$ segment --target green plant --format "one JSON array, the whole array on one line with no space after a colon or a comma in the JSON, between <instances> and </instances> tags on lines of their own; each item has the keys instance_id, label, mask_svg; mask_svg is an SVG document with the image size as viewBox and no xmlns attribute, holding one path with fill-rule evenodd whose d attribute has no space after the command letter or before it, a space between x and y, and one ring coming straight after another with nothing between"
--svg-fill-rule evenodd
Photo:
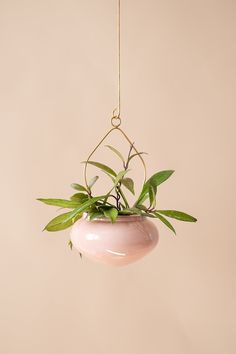
<instances>
[{"instance_id":1,"label":"green plant","mask_svg":"<svg viewBox=\"0 0 236 354\"><path fill-rule=\"evenodd\" d=\"M82 217L83 213L88 213L90 221L97 218L109 218L113 224L119 215L127 216L128 215L141 215L153 218L157 218L167 226L171 230L176 233L174 228L167 218L171 218L187 222L197 222L196 218L183 212L172 210L161 210L157 208L156 196L159 185L165 181L173 174L174 170L168 170L157 172L144 183L137 199L131 206L124 192L124 188L135 196L134 186L134 182L131 178L127 176L130 170L130 163L135 157L139 157L146 153L133 151L133 144L130 146L127 158L125 158L118 150L108 144L107 147L118 156L122 163L122 169L117 173L110 167L99 162L86 160L84 163L92 165L104 172L112 181L112 186L106 194L98 196L94 196L92 192L93 187L100 176L93 177L89 183L85 180L85 185L74 183L70 186L77 192L71 196L69 200L59 199L45 199L39 198L38 200L48 205L51 205L71 210L61 214L53 219L45 226L44 230L51 231L56 231L63 230L73 225L78 219Z\"/></svg>"}]
</instances>

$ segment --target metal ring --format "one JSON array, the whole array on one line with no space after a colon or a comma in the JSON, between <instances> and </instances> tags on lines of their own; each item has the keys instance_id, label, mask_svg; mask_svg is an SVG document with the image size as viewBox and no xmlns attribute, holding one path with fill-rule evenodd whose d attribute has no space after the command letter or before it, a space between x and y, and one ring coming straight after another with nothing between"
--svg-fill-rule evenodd
<instances>
[{"instance_id":1,"label":"metal ring","mask_svg":"<svg viewBox=\"0 0 236 354\"><path fill-rule=\"evenodd\" d=\"M111 123L113 127L118 128L121 124L121 120L120 116L113 116L111 119Z\"/></svg>"}]
</instances>

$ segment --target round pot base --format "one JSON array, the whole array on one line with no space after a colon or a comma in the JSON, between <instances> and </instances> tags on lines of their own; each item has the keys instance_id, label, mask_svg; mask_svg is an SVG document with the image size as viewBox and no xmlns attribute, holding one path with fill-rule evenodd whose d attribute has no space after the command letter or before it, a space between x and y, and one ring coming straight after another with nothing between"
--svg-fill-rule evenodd
<instances>
[{"instance_id":1,"label":"round pot base","mask_svg":"<svg viewBox=\"0 0 236 354\"><path fill-rule=\"evenodd\" d=\"M95 219L90 221L86 214L81 219L76 222L72 227L70 236L73 246L83 255L90 259L104 264L116 266L123 266L139 260L152 250L156 245L159 238L158 231L154 223L149 219L143 216L136 215L128 216L119 216L113 225L110 220L105 218L101 219Z\"/></svg>"}]
</instances>

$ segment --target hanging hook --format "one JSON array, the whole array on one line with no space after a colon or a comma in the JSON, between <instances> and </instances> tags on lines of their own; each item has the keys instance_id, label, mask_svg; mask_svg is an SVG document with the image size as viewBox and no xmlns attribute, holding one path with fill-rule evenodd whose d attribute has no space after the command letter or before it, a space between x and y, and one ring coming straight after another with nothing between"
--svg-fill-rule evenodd
<instances>
[{"instance_id":1,"label":"hanging hook","mask_svg":"<svg viewBox=\"0 0 236 354\"><path fill-rule=\"evenodd\" d=\"M121 124L121 120L120 116L113 116L111 119L111 123L113 127L118 128Z\"/></svg>"},{"instance_id":2,"label":"hanging hook","mask_svg":"<svg viewBox=\"0 0 236 354\"><path fill-rule=\"evenodd\" d=\"M118 128L121 124L120 111L119 113L118 108L115 108L113 111L113 116L112 114L111 122L112 126ZM116 113L117 110L118 112L118 114L114 114Z\"/></svg>"}]
</instances>

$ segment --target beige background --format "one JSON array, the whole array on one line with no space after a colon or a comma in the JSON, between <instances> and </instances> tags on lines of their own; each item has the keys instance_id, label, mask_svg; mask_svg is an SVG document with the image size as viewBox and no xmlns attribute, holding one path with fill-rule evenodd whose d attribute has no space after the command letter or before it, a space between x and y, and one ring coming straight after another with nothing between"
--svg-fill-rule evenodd
<instances>
[{"instance_id":1,"label":"beige background","mask_svg":"<svg viewBox=\"0 0 236 354\"><path fill-rule=\"evenodd\" d=\"M70 182L83 181L81 162L101 136L110 126L111 113L116 103L116 44L115 21L116 1L104 0L40 0L0 0L0 43L1 181L1 228L0 353L5 354L63 354L67 353L110 354L232 354L236 353L235 250L235 122L236 2L232 0L160 1L123 0L122 13L122 107L123 127L136 143L138 148L150 152L147 161L149 175L157 170L173 168L176 172L173 178L160 187L159 204L162 208L177 208L191 213L200 219L196 225L175 222L178 236L174 239L167 229L158 223L161 235L159 246L143 260L126 268L114 269L95 264L85 259L81 262L78 254L67 247L68 231L52 234L41 233L41 229L55 214L55 209L38 204L35 197L67 197L71 191ZM117 134L109 140L117 147L126 148ZM140 181L141 169L139 164L133 173ZM115 166L110 153L107 160ZM104 185L101 181L98 187L101 191ZM106 153L103 147L100 157Z\"/></svg>"}]
</instances>

